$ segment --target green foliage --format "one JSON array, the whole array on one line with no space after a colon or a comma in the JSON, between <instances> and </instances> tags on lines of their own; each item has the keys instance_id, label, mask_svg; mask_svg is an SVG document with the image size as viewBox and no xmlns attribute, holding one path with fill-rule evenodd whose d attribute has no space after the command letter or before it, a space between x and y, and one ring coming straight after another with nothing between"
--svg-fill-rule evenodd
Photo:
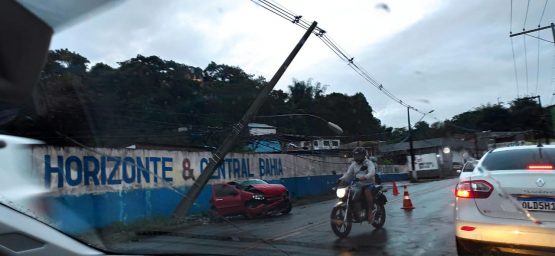
<instances>
[{"instance_id":1,"label":"green foliage","mask_svg":"<svg viewBox=\"0 0 555 256\"><path fill-rule=\"evenodd\" d=\"M88 69L89 60L77 53L63 49L50 52L46 66L42 74L35 103L40 103L39 111L30 106L22 116L31 115L32 125L28 119L20 118L6 129L13 133L38 138L55 145L71 144L65 135L88 145L110 147L127 146L133 144L156 144L180 146L216 147L229 131L232 124L238 121L266 83L266 79L248 74L240 68L212 62L204 69L161 59L156 56L138 56L118 63L117 68L99 62ZM303 81L294 80L288 91L276 90L271 92L259 115L302 113L320 116L341 126L347 135L358 135L382 132L380 121L372 115L372 109L363 95L359 93L352 96L337 93L325 94L326 87L311 80ZM313 118L295 118L276 118L253 121L273 124L279 127L279 132L312 136L334 135L323 121Z\"/></svg>"},{"instance_id":2,"label":"green foliage","mask_svg":"<svg viewBox=\"0 0 555 256\"><path fill-rule=\"evenodd\" d=\"M247 73L240 68L212 62L204 69L190 66L152 56L138 56L118 63L118 67L112 67L103 63L98 63L89 68L89 61L77 53L64 49L50 51L33 100L22 106L21 115L7 127L2 127L4 132L41 139L53 145L71 144L65 136L71 137L88 145L109 147L136 144L152 144L195 147L213 147L217 146L254 100L260 89L267 84L265 77L256 77ZM310 80L293 80L287 91L273 90L258 115L297 114L309 114L319 116L341 126L344 131L342 143L358 140L377 140L397 142L407 139L407 129L384 126L373 114L372 108L362 92L352 95L337 93L326 94L327 86ZM485 105L455 116L450 120L431 124L421 121L414 124L413 135L415 140L448 136L485 130L502 131L541 130L543 117L538 104L532 99L519 99L512 102L509 108L499 105ZM279 133L313 136L336 136L321 119L302 117L289 117L253 120L276 126Z\"/></svg>"}]
</instances>

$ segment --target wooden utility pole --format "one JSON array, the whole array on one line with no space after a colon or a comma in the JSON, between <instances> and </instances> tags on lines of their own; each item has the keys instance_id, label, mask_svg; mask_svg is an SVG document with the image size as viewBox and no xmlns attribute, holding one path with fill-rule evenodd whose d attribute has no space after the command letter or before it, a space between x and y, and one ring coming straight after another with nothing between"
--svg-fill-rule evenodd
<instances>
[{"instance_id":1,"label":"wooden utility pole","mask_svg":"<svg viewBox=\"0 0 555 256\"><path fill-rule=\"evenodd\" d=\"M547 115L541 104L541 99L539 95L538 96L530 97L525 97L531 99L536 98L538 99L538 103L540 108L540 112L542 125L542 131L544 139L546 144L550 144L550 140L549 138L551 133L546 123ZM522 32L517 33L513 34L511 31L510 36L511 37L522 35L525 35L529 33L535 32L547 29L551 29L552 34L553 38L553 43L555 47L555 24L551 23L549 26L539 27L535 29L529 30L525 30Z\"/></svg>"},{"instance_id":2,"label":"wooden utility pole","mask_svg":"<svg viewBox=\"0 0 555 256\"><path fill-rule=\"evenodd\" d=\"M209 180L218 165L219 166L223 161L225 156L236 142L241 132L248 124L258 112L279 80L313 31L316 28L317 22L313 22L311 26L307 30L303 36L267 85L263 87L252 104L242 117L240 121L233 125L231 133L227 136L223 142L212 155L207 166L201 171L202 173L189 189L186 195L179 203L174 212L174 217L178 218L185 216L193 203Z\"/></svg>"},{"instance_id":3,"label":"wooden utility pole","mask_svg":"<svg viewBox=\"0 0 555 256\"><path fill-rule=\"evenodd\" d=\"M408 128L409 143L409 147L411 170L411 180L417 180L417 175L415 169L415 160L413 144L412 128L410 120L410 107L407 107Z\"/></svg>"}]
</instances>

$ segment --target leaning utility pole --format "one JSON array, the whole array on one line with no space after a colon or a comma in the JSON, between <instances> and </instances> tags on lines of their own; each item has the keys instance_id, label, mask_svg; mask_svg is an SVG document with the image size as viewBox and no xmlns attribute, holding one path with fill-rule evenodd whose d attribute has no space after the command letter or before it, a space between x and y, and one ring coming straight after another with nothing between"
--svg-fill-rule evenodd
<instances>
[{"instance_id":1,"label":"leaning utility pole","mask_svg":"<svg viewBox=\"0 0 555 256\"><path fill-rule=\"evenodd\" d=\"M262 88L254 101L238 123L234 124L231 132L225 139L209 160L208 164L201 174L188 191L186 195L179 203L174 212L174 217L180 217L185 216L192 205L200 193L203 187L205 186L215 170L222 162L225 156L230 150L237 140L239 135L257 113L266 100L269 94L273 89L290 64L315 28L316 28L317 22L313 22L301 39L283 63L267 85Z\"/></svg>"},{"instance_id":2,"label":"leaning utility pole","mask_svg":"<svg viewBox=\"0 0 555 256\"><path fill-rule=\"evenodd\" d=\"M408 127L409 147L410 154L411 168L411 175L410 179L416 181L417 179L417 175L415 169L415 160L413 144L412 129L411 123L410 120L410 107L411 106L407 107Z\"/></svg>"},{"instance_id":3,"label":"leaning utility pole","mask_svg":"<svg viewBox=\"0 0 555 256\"><path fill-rule=\"evenodd\" d=\"M550 139L549 139L551 132L550 132L546 122L547 117L545 113L546 112L541 105L541 100L539 94L538 96L532 97L526 97L531 99L533 98L537 98L540 109L541 120L542 130L543 135L546 144L550 144ZM547 29L551 29L551 30L553 37L553 42L555 47L555 24L551 23L549 26L539 27L539 24L537 29L527 30L527 31L523 29L523 32L516 33L514 34L510 33L510 37L512 37L522 35L526 35L526 34Z\"/></svg>"}]
</instances>

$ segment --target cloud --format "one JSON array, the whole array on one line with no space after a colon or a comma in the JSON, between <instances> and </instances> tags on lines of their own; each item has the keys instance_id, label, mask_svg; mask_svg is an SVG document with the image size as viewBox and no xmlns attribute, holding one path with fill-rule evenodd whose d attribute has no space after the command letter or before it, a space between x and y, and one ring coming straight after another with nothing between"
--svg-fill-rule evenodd
<instances>
[{"instance_id":1,"label":"cloud","mask_svg":"<svg viewBox=\"0 0 555 256\"><path fill-rule=\"evenodd\" d=\"M488 1L444 1L436 0L414 1L394 0L369 2L364 0L342 1L305 1L283 0L282 5L301 14L308 20L317 20L320 26L360 64L396 96L424 111L435 109L434 116L445 119L488 102L509 101L517 95L509 33L510 3L502 0ZM303 30L249 1L164 1L144 0L127 2L57 34L54 38L52 48L68 48L84 55L93 62L103 62L113 65L137 55L155 55L190 65L204 67L211 61L239 66L249 73L271 77L303 34ZM315 36L311 36L276 87L284 90L292 79L312 79L330 85L328 92L354 93L363 92L383 124L399 127L406 125L406 109L392 101L366 82L341 61ZM540 67L538 89L543 101L548 102L551 96L551 68L554 50L552 45L543 42L540 49ZM528 73L528 94L535 93L537 69L537 40L527 37ZM526 87L523 38L514 38L520 93L525 95ZM515 1L512 30L518 31L523 24L525 1ZM543 6L532 1L528 17L528 27L536 26ZM392 11L388 13L374 7L380 3L387 4ZM555 12L547 10L543 21L555 19ZM548 32L540 36L550 39Z\"/></svg>"}]
</instances>

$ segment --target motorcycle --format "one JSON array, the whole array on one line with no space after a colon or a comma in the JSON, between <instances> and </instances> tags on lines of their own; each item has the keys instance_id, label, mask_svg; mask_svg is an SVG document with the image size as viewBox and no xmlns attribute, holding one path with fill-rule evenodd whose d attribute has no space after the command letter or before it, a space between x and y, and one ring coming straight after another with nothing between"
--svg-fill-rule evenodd
<instances>
[{"instance_id":1,"label":"motorcycle","mask_svg":"<svg viewBox=\"0 0 555 256\"><path fill-rule=\"evenodd\" d=\"M359 180L355 178L349 185L335 188L338 201L332 210L331 215L331 228L336 235L341 238L347 237L350 232L352 227L352 223L361 223L367 221L367 209L366 200L363 200L364 195L362 192L362 188L353 185ZM373 204L374 202L374 219L372 223L372 226L377 229L382 228L385 222L386 216L385 206L387 199L384 194L385 190L381 185L376 185L373 189L372 193L374 197Z\"/></svg>"}]
</instances>

